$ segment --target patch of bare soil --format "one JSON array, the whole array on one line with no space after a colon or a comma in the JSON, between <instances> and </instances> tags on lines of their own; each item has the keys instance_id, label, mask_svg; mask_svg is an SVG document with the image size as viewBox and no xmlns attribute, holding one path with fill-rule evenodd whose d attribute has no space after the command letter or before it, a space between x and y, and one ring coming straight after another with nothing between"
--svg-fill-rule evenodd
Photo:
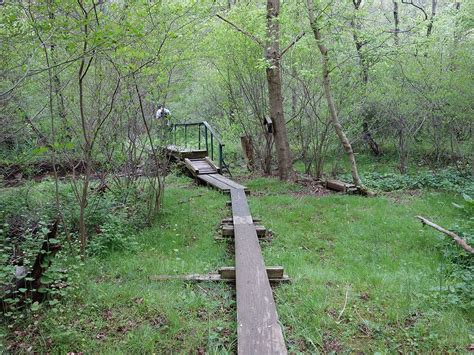
<instances>
[{"instance_id":1,"label":"patch of bare soil","mask_svg":"<svg viewBox=\"0 0 474 355\"><path fill-rule=\"evenodd\" d=\"M343 349L342 344L338 342L338 341L334 336L327 332L323 332L323 352L326 353L338 353L343 351Z\"/></svg>"}]
</instances>

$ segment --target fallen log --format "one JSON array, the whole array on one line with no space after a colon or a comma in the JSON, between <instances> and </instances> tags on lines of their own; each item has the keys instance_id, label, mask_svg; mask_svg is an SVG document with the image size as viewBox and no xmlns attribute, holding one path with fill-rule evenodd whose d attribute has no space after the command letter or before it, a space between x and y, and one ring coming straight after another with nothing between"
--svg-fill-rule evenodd
<instances>
[{"instance_id":1,"label":"fallen log","mask_svg":"<svg viewBox=\"0 0 474 355\"><path fill-rule=\"evenodd\" d=\"M467 244L467 242L455 233L445 229L436 224L421 216L416 216L416 218L420 219L423 225L427 225L447 235L453 239L460 246L469 253L474 254L474 248Z\"/></svg>"}]
</instances>

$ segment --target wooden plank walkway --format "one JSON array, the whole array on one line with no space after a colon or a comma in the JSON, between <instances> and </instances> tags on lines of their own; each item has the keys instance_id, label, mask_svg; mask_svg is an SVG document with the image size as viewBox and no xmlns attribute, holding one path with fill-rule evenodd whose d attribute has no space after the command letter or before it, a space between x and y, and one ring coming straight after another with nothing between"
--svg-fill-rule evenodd
<instances>
[{"instance_id":1,"label":"wooden plank walkway","mask_svg":"<svg viewBox=\"0 0 474 355\"><path fill-rule=\"evenodd\" d=\"M173 157L174 159L179 160L184 160L185 158L192 159L204 159L208 154L207 150L204 149L202 150L189 149L173 145L168 145L165 150L167 154Z\"/></svg>"},{"instance_id":2,"label":"wooden plank walkway","mask_svg":"<svg viewBox=\"0 0 474 355\"><path fill-rule=\"evenodd\" d=\"M232 207L234 227L236 278L237 310L237 320L238 354L286 354L287 352L281 328L278 320L278 316L272 291L266 270L255 226L252 219L244 189L232 189L231 190Z\"/></svg>"},{"instance_id":3,"label":"wooden plank walkway","mask_svg":"<svg viewBox=\"0 0 474 355\"><path fill-rule=\"evenodd\" d=\"M241 189L245 191L246 187L236 183L225 177L219 174L205 174L201 175L201 174L197 176L197 178L205 183L225 192L229 193L231 189Z\"/></svg>"},{"instance_id":4,"label":"wooden plank walkway","mask_svg":"<svg viewBox=\"0 0 474 355\"><path fill-rule=\"evenodd\" d=\"M237 346L238 354L287 354L287 351L281 327L278 320L278 316L272 290L270 284L271 275L267 273L257 234L257 230L251 215L246 196L247 188L219 174L219 169L206 157L189 157L173 152L175 156L185 161L185 165L195 178L204 183L220 190L231 194L233 230L235 247L235 277L237 301ZM209 280L213 276L204 276L202 280ZM201 276L191 275L190 277L195 279Z\"/></svg>"}]
</instances>

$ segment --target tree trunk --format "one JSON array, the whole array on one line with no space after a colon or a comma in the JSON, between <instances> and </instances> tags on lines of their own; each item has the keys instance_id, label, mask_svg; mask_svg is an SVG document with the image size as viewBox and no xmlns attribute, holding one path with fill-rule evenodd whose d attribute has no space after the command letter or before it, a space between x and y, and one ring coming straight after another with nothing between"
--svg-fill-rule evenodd
<instances>
[{"instance_id":1,"label":"tree trunk","mask_svg":"<svg viewBox=\"0 0 474 355\"><path fill-rule=\"evenodd\" d=\"M308 5L309 19L312 30L322 56L322 70L324 90L332 123L339 138L349 159L351 167L351 172L354 185L360 187L364 187L359 176L356 162L352 147L343 130L338 118L332 94L329 73L329 63L328 50L322 42L321 34L314 16L314 9L313 0L307 0Z\"/></svg>"},{"instance_id":2,"label":"tree trunk","mask_svg":"<svg viewBox=\"0 0 474 355\"><path fill-rule=\"evenodd\" d=\"M397 1L393 1L393 7L394 27L394 41L396 46L400 45L399 44L399 35L398 37L399 31L399 10L398 3Z\"/></svg>"},{"instance_id":3,"label":"tree trunk","mask_svg":"<svg viewBox=\"0 0 474 355\"><path fill-rule=\"evenodd\" d=\"M254 165L253 148L253 144L251 136L247 135L243 135L239 138L241 138L241 145L244 156L246 162L247 168L251 173L254 169L255 163Z\"/></svg>"},{"instance_id":4,"label":"tree trunk","mask_svg":"<svg viewBox=\"0 0 474 355\"><path fill-rule=\"evenodd\" d=\"M431 35L433 26L434 18L436 15L437 0L432 0L432 8L431 15L428 26L427 27L427 37L429 37Z\"/></svg>"},{"instance_id":5,"label":"tree trunk","mask_svg":"<svg viewBox=\"0 0 474 355\"><path fill-rule=\"evenodd\" d=\"M405 120L402 117L399 121L399 132L398 130L399 138L399 165L398 167L401 174L406 174L407 170L408 153L407 149L406 130L405 126L406 124Z\"/></svg>"},{"instance_id":6,"label":"tree trunk","mask_svg":"<svg viewBox=\"0 0 474 355\"><path fill-rule=\"evenodd\" d=\"M359 65L361 70L361 78L363 85L364 91L365 93L367 85L369 78L369 67L367 59L365 54L362 49L364 45L359 36L358 32L361 26L356 20L355 17L351 22L351 26L353 30L353 37L359 61ZM363 124L362 128L363 132L362 131L364 141L367 143L370 149L374 156L380 156L382 153L377 143L370 132L369 127L369 123L371 116L371 109L366 104L362 108ZM362 3L362 0L353 0L354 10L358 12Z\"/></svg>"},{"instance_id":7,"label":"tree trunk","mask_svg":"<svg viewBox=\"0 0 474 355\"><path fill-rule=\"evenodd\" d=\"M279 28L279 20L280 0L267 0L267 31L269 42L265 50L265 57L268 62L266 73L268 85L268 89L270 112L273 125L279 172L279 179L286 180L291 177L293 172L291 154L287 134L286 125L284 117L281 74L280 69Z\"/></svg>"}]
</instances>

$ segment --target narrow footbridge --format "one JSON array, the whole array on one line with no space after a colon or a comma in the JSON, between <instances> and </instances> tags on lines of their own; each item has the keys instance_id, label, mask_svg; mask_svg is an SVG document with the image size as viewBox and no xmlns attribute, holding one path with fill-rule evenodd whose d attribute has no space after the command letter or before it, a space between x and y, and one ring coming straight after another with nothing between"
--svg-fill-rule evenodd
<instances>
[{"instance_id":1,"label":"narrow footbridge","mask_svg":"<svg viewBox=\"0 0 474 355\"><path fill-rule=\"evenodd\" d=\"M232 222L235 250L235 264L234 275L236 288L237 306L237 340L238 354L286 354L287 350L278 316L270 282L275 271L281 270L281 277L283 277L282 268L266 268L262 254L256 225L251 215L246 196L248 192L246 188L221 174L222 168L227 167L224 163L223 154L223 145L219 138L208 124L200 122L200 123L182 124L178 126L187 129L191 125L199 127L198 147L193 149L176 145L168 146L167 151L169 155L182 162L191 175L200 182L215 188L225 193L229 193L231 198L232 218L227 220ZM219 156L217 165L213 162L214 148L209 146L210 141L217 141ZM205 149L201 149L201 142L205 140ZM177 125L173 129L176 138ZM212 138L208 138L209 132Z\"/></svg>"}]
</instances>

